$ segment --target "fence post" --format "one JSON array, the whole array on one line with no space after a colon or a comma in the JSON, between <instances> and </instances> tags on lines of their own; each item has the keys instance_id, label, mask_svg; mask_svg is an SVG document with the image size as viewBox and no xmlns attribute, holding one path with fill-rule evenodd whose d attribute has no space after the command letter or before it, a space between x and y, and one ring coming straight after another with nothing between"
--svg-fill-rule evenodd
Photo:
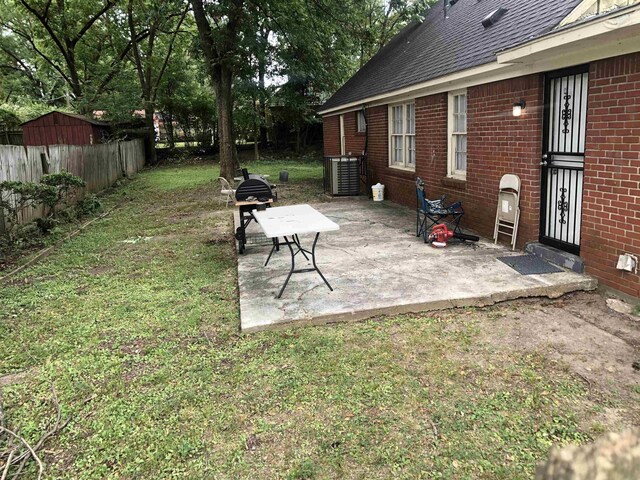
<instances>
[{"instance_id":1,"label":"fence post","mask_svg":"<svg viewBox=\"0 0 640 480\"><path fill-rule=\"evenodd\" d=\"M0 234L5 235L7 231L5 223L5 215L3 207L1 210L0 208Z\"/></svg>"}]
</instances>

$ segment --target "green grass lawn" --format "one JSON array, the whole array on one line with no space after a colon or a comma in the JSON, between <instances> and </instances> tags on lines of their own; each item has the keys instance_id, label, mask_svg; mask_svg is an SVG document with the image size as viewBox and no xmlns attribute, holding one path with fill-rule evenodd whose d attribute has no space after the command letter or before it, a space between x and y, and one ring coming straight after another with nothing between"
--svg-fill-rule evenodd
<instances>
[{"instance_id":1,"label":"green grass lawn","mask_svg":"<svg viewBox=\"0 0 640 480\"><path fill-rule=\"evenodd\" d=\"M588 440L594 434L580 422L593 413L583 408L588 394L583 383L542 355L497 349L478 339L479 312L468 310L450 314L419 315L372 319L366 322L244 335L239 333L235 251L231 238L231 210L217 204L217 167L207 164L150 169L110 194L104 202L122 207L61 247L54 255L24 272L0 290L0 376L24 372L2 388L7 422L33 442L41 436L53 414L50 385L55 385L64 417L74 417L69 426L47 444L42 457L47 466L45 478L77 479L206 478L216 479L391 478L530 478L537 460L544 458L552 444ZM285 202L322 201L322 165L318 162L295 163L276 161L249 165L251 171L277 176L279 170L288 169L291 181L280 194Z\"/></svg>"}]
</instances>

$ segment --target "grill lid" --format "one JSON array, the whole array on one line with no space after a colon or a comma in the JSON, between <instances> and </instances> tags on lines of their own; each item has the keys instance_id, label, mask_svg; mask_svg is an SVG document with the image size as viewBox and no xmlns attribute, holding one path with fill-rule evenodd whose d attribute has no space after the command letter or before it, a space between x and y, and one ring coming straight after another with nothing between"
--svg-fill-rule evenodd
<instances>
[{"instance_id":1,"label":"grill lid","mask_svg":"<svg viewBox=\"0 0 640 480\"><path fill-rule=\"evenodd\" d=\"M265 201L273 199L273 193L269 183L260 177L256 176L243 181L236 189L236 201L246 201L248 197L255 197L260 201Z\"/></svg>"}]
</instances>

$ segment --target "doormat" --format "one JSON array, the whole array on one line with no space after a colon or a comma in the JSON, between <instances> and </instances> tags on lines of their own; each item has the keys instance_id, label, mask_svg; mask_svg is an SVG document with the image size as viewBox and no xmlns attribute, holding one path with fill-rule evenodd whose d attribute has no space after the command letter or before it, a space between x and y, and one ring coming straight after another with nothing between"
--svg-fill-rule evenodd
<instances>
[{"instance_id":1,"label":"doormat","mask_svg":"<svg viewBox=\"0 0 640 480\"><path fill-rule=\"evenodd\" d=\"M552 273L558 273L563 271L562 269L543 260L536 256L530 255L522 255L520 256L512 256L498 257L499 260L523 275L528 275Z\"/></svg>"}]
</instances>

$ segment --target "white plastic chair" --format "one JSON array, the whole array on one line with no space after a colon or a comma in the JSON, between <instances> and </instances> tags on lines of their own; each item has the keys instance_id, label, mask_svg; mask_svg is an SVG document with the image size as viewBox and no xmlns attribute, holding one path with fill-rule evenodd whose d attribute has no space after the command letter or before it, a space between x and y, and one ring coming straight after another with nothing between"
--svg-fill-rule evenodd
<instances>
[{"instance_id":1,"label":"white plastic chair","mask_svg":"<svg viewBox=\"0 0 640 480\"><path fill-rule=\"evenodd\" d=\"M227 207L229 206L229 203L233 203L235 198L235 193L236 191L224 177L217 177L221 184L221 188L220 192L219 203L222 203L224 200Z\"/></svg>"},{"instance_id":2,"label":"white plastic chair","mask_svg":"<svg viewBox=\"0 0 640 480\"><path fill-rule=\"evenodd\" d=\"M494 232L494 243L497 243L499 234L506 235L511 237L511 244L512 250L515 250L520 215L519 202L521 186L521 180L517 175L511 174L506 174L501 179L499 187L498 203L496 217Z\"/></svg>"}]
</instances>

